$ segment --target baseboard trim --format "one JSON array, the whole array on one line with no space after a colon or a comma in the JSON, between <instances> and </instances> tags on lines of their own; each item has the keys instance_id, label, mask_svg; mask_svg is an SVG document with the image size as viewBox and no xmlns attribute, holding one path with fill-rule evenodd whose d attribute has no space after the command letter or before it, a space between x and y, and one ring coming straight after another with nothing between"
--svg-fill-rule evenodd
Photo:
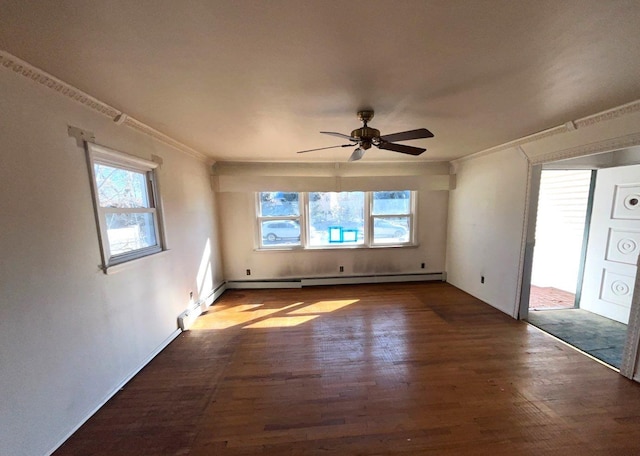
<instances>
[{"instance_id":1,"label":"baseboard trim","mask_svg":"<svg viewBox=\"0 0 640 456\"><path fill-rule=\"evenodd\" d=\"M66 441L99 410L119 391L136 375L154 358L163 350L183 331L177 329L168 337L142 362L140 366L133 371L128 375L95 407L74 427L45 455L49 456L54 453Z\"/></svg>"},{"instance_id":2,"label":"baseboard trim","mask_svg":"<svg viewBox=\"0 0 640 456\"><path fill-rule=\"evenodd\" d=\"M359 284L382 283L412 282L431 281L443 281L443 273L428 273L426 274L393 274L371 275L340 277L314 278L308 278L302 279L302 286L342 285L343 284Z\"/></svg>"},{"instance_id":3,"label":"baseboard trim","mask_svg":"<svg viewBox=\"0 0 640 456\"><path fill-rule=\"evenodd\" d=\"M209 308L227 289L227 283L224 282L220 284L203 299L197 301L191 302L189 306L178 316L177 321L178 327L183 331L188 330L197 318L199 316Z\"/></svg>"},{"instance_id":4,"label":"baseboard trim","mask_svg":"<svg viewBox=\"0 0 640 456\"><path fill-rule=\"evenodd\" d=\"M346 284L388 283L401 282L440 281L446 281L446 275L442 272L434 273L402 274L385 274L350 276L318 277L278 280L231 281L227 282L227 289L264 289L287 288L301 288L307 286L341 285Z\"/></svg>"},{"instance_id":5,"label":"baseboard trim","mask_svg":"<svg viewBox=\"0 0 640 456\"><path fill-rule=\"evenodd\" d=\"M223 282L217 286L203 301L204 307L205 309L209 307L225 292L227 288L227 282Z\"/></svg>"}]
</instances>

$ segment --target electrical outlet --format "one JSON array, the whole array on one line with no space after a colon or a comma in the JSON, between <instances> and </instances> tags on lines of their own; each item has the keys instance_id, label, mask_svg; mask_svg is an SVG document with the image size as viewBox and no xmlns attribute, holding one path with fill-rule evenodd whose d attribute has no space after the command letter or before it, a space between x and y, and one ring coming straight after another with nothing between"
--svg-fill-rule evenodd
<instances>
[{"instance_id":1,"label":"electrical outlet","mask_svg":"<svg viewBox=\"0 0 640 456\"><path fill-rule=\"evenodd\" d=\"M425 263L421 263L421 269L425 269Z\"/></svg>"},{"instance_id":2,"label":"electrical outlet","mask_svg":"<svg viewBox=\"0 0 640 456\"><path fill-rule=\"evenodd\" d=\"M481 281L480 279L481 284L484 284L485 282L485 277L483 276L481 276Z\"/></svg>"},{"instance_id":3,"label":"electrical outlet","mask_svg":"<svg viewBox=\"0 0 640 456\"><path fill-rule=\"evenodd\" d=\"M344 272L344 266L340 266L339 269L340 272Z\"/></svg>"},{"instance_id":4,"label":"electrical outlet","mask_svg":"<svg viewBox=\"0 0 640 456\"><path fill-rule=\"evenodd\" d=\"M250 269L246 269L246 275L249 276L251 275L251 271Z\"/></svg>"}]
</instances>

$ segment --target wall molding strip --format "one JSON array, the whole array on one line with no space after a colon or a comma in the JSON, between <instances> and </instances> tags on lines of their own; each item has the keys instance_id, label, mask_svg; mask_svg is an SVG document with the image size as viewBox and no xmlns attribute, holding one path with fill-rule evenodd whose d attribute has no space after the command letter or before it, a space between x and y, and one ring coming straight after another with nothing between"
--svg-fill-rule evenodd
<instances>
[{"instance_id":1,"label":"wall molding strip","mask_svg":"<svg viewBox=\"0 0 640 456\"><path fill-rule=\"evenodd\" d=\"M556 135L573 131L577 129L588 127L638 112L640 112L640 100L636 100L629 103L585 117L554 127L486 149L477 152L451 161L451 163L455 164L508 149L515 148L536 141ZM534 163L540 163L540 160L548 161L548 159L537 156ZM630 147L628 146L638 145L634 143L615 148ZM565 158L572 158L579 155L570 155ZM589 151L581 153L585 156ZM604 151L600 149L598 152Z\"/></svg>"},{"instance_id":2,"label":"wall molding strip","mask_svg":"<svg viewBox=\"0 0 640 456\"><path fill-rule=\"evenodd\" d=\"M531 199L532 184L533 166L522 148L518 146L519 151L527 161L527 173L525 193L524 204L524 209L522 226L521 245L519 257L516 296L516 302L512 316L513 318L518 319L520 311L520 303L522 296L522 290L525 262L528 244L527 242L529 221L529 206Z\"/></svg>"},{"instance_id":3,"label":"wall molding strip","mask_svg":"<svg viewBox=\"0 0 640 456\"><path fill-rule=\"evenodd\" d=\"M121 124L147 135L185 154L204 162L212 164L213 160L204 154L180 142L144 123L131 117L77 88L9 53L0 49L0 66L35 82L59 94L101 114L108 117L116 123Z\"/></svg>"},{"instance_id":4,"label":"wall molding strip","mask_svg":"<svg viewBox=\"0 0 640 456\"><path fill-rule=\"evenodd\" d=\"M627 335L624 348L620 370L621 374L626 377L640 382L639 361L638 354L640 346L640 256L637 261L637 269L633 296L631 306L630 315L628 323Z\"/></svg>"},{"instance_id":5,"label":"wall molding strip","mask_svg":"<svg viewBox=\"0 0 640 456\"><path fill-rule=\"evenodd\" d=\"M640 145L640 133L628 135L606 140L587 144L571 148L555 151L535 157L531 159L531 164L540 164L600 153L613 151Z\"/></svg>"}]
</instances>

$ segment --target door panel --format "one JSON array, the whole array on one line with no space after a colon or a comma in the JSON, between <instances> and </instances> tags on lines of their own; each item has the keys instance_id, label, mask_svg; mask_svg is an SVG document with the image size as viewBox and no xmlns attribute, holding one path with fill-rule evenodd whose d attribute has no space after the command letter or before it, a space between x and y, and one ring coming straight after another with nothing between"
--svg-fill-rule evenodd
<instances>
[{"instance_id":1,"label":"door panel","mask_svg":"<svg viewBox=\"0 0 640 456\"><path fill-rule=\"evenodd\" d=\"M604 169L597 172L591 222L584 271L584 277L580 303L581 308L624 323L628 321L636 271L636 264L640 247L640 165Z\"/></svg>"},{"instance_id":2,"label":"door panel","mask_svg":"<svg viewBox=\"0 0 640 456\"><path fill-rule=\"evenodd\" d=\"M615 199L613 211L613 219L627 219L636 220L640 219L640 184L615 185Z\"/></svg>"},{"instance_id":3,"label":"door panel","mask_svg":"<svg viewBox=\"0 0 640 456\"><path fill-rule=\"evenodd\" d=\"M631 265L635 265L640 249L640 231L623 230L615 229L610 229L609 234L609 238L606 258L607 260Z\"/></svg>"}]
</instances>

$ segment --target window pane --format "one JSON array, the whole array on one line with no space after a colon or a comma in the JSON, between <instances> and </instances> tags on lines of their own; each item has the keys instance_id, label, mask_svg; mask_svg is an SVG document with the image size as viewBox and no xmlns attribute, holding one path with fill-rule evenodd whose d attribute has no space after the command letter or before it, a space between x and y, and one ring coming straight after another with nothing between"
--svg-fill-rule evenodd
<instances>
[{"instance_id":1,"label":"window pane","mask_svg":"<svg viewBox=\"0 0 640 456\"><path fill-rule=\"evenodd\" d=\"M299 216L299 194L295 192L260 192L260 216L266 217L273 216Z\"/></svg>"},{"instance_id":2,"label":"window pane","mask_svg":"<svg viewBox=\"0 0 640 456\"><path fill-rule=\"evenodd\" d=\"M111 256L116 255L152 246L157 245L153 213L106 213L107 233Z\"/></svg>"},{"instance_id":3,"label":"window pane","mask_svg":"<svg viewBox=\"0 0 640 456\"><path fill-rule=\"evenodd\" d=\"M373 215L385 215L408 214L410 213L410 205L411 191L391 191L389 192L373 192Z\"/></svg>"},{"instance_id":4,"label":"window pane","mask_svg":"<svg viewBox=\"0 0 640 456\"><path fill-rule=\"evenodd\" d=\"M373 237L374 243L401 243L408 242L410 230L410 217L391 217L379 218L375 217L373 225Z\"/></svg>"},{"instance_id":5,"label":"window pane","mask_svg":"<svg viewBox=\"0 0 640 456\"><path fill-rule=\"evenodd\" d=\"M124 169L112 167L104 164L96 163L94 169L99 202L101 207L120 208L149 208L149 202L146 181L146 176L144 172L136 172Z\"/></svg>"},{"instance_id":6,"label":"window pane","mask_svg":"<svg viewBox=\"0 0 640 456\"><path fill-rule=\"evenodd\" d=\"M268 221L262 221L261 226L262 244L265 246L300 245L300 235L301 231L299 222L294 220L272 220Z\"/></svg>"},{"instance_id":7,"label":"window pane","mask_svg":"<svg viewBox=\"0 0 640 456\"><path fill-rule=\"evenodd\" d=\"M313 246L362 244L364 240L364 192L311 192L309 196L309 221L310 235L309 244Z\"/></svg>"}]
</instances>

